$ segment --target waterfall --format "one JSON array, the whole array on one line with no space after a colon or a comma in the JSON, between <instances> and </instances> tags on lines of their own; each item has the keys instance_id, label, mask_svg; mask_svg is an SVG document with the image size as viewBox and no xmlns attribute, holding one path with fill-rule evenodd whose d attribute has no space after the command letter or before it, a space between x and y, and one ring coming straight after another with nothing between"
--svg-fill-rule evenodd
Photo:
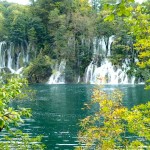
<instances>
[{"instance_id":1,"label":"waterfall","mask_svg":"<svg viewBox=\"0 0 150 150\"><path fill-rule=\"evenodd\" d=\"M29 49L28 47L30 46L27 46L27 50L23 47L23 44L18 48L15 49L15 47L13 43L7 43L3 41L4 42L0 42L0 67L1 69L6 68L8 68L9 69L11 73L20 74L22 72L23 68L29 60ZM25 53L26 50L27 52Z\"/></svg>"},{"instance_id":2,"label":"waterfall","mask_svg":"<svg viewBox=\"0 0 150 150\"><path fill-rule=\"evenodd\" d=\"M87 68L85 78L85 83L89 83L93 84L97 83L98 84L107 84L105 83L112 84L126 84L131 83L133 84L135 80L135 77L130 78L129 79L127 74L126 72L127 70L122 69L122 67L112 65L112 64L106 57L102 62L100 67L98 67L95 63L94 65L92 61ZM125 65L127 65L127 64L123 64L125 68ZM127 69L127 66L126 67Z\"/></svg>"},{"instance_id":3,"label":"waterfall","mask_svg":"<svg viewBox=\"0 0 150 150\"><path fill-rule=\"evenodd\" d=\"M97 67L98 66L94 64L93 61L92 61L87 68L85 78L85 83L93 83L94 73L94 72Z\"/></svg>"},{"instance_id":4,"label":"waterfall","mask_svg":"<svg viewBox=\"0 0 150 150\"><path fill-rule=\"evenodd\" d=\"M108 58L111 54L111 45L114 39L114 36L110 36L107 40L108 40L107 47L106 44L104 37L103 37L100 39L94 38L93 41L93 59L90 63L86 69L84 79L85 83L89 83L94 84L96 83L101 84L107 84L105 83L112 84L127 84L129 83L134 84L135 80L135 77L128 78L127 71L131 68L129 67L130 61L127 59L126 58L123 64L122 62L122 66L115 66L110 62ZM104 57L102 61L100 66L99 67L95 56L98 55L99 55ZM108 46L108 50L107 48Z\"/></svg>"},{"instance_id":5,"label":"waterfall","mask_svg":"<svg viewBox=\"0 0 150 150\"><path fill-rule=\"evenodd\" d=\"M66 65L66 60L64 59L60 62L59 66L57 61L54 67L53 72L53 73L50 77L48 83L49 84L64 84L65 82L65 73L64 73Z\"/></svg>"},{"instance_id":6,"label":"waterfall","mask_svg":"<svg viewBox=\"0 0 150 150\"><path fill-rule=\"evenodd\" d=\"M108 53L107 56L111 56L111 45L114 40L114 36L110 36L112 37L109 37L108 49Z\"/></svg>"},{"instance_id":7,"label":"waterfall","mask_svg":"<svg viewBox=\"0 0 150 150\"><path fill-rule=\"evenodd\" d=\"M19 64L20 58L21 53L19 53L17 57L16 66L16 70L20 69L19 68Z\"/></svg>"},{"instance_id":8,"label":"waterfall","mask_svg":"<svg viewBox=\"0 0 150 150\"><path fill-rule=\"evenodd\" d=\"M111 45L114 40L114 36L112 34L112 36L105 38L107 37L96 38L98 37L93 38L93 55L97 55L102 54L100 55L107 56L105 55L110 56L111 54L111 50L110 52L111 48ZM108 41L108 43L105 42Z\"/></svg>"},{"instance_id":9,"label":"waterfall","mask_svg":"<svg viewBox=\"0 0 150 150\"><path fill-rule=\"evenodd\" d=\"M23 56L23 62L25 63L29 63L29 52L31 47L31 43L27 44L29 43L25 42L26 45L26 49L23 48L23 47L22 45Z\"/></svg>"},{"instance_id":10,"label":"waterfall","mask_svg":"<svg viewBox=\"0 0 150 150\"><path fill-rule=\"evenodd\" d=\"M0 42L0 68L4 68L5 66L5 49L3 49L3 48L6 43L4 42Z\"/></svg>"},{"instance_id":11,"label":"waterfall","mask_svg":"<svg viewBox=\"0 0 150 150\"><path fill-rule=\"evenodd\" d=\"M81 79L79 75L77 82L77 83L81 83L80 82Z\"/></svg>"},{"instance_id":12,"label":"waterfall","mask_svg":"<svg viewBox=\"0 0 150 150\"><path fill-rule=\"evenodd\" d=\"M11 49L11 45L7 52L8 57L8 61L7 66L10 70L12 67L12 62Z\"/></svg>"},{"instance_id":13,"label":"waterfall","mask_svg":"<svg viewBox=\"0 0 150 150\"><path fill-rule=\"evenodd\" d=\"M104 39L105 38L101 38L99 39L95 37L93 40L93 55L99 55L100 53L103 54L106 50L106 45Z\"/></svg>"}]
</instances>

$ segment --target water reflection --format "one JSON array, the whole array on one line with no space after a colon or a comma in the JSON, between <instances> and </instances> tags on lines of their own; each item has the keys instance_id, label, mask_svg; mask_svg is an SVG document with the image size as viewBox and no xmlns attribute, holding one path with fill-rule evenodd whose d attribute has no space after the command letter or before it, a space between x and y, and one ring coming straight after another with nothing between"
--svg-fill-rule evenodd
<instances>
[{"instance_id":1,"label":"water reflection","mask_svg":"<svg viewBox=\"0 0 150 150\"><path fill-rule=\"evenodd\" d=\"M27 101L14 102L13 106L14 105L18 104L24 107L31 107L33 111L33 115L32 119L28 119L22 127L24 131L29 133L32 135L37 135L41 134L44 135L43 141L47 146L47 150L53 150L57 149L62 150L69 150L73 149L78 144L77 135L79 128L78 123L79 125L79 119L84 118L87 112L82 110L85 102L90 101L94 85L46 85L38 84L36 85L32 85L33 89L37 90L37 95L36 93L35 101ZM106 85L104 88L105 91L109 92L116 88L121 89L124 93L124 99L123 103L128 107L131 107L138 104L147 102L150 98L150 91L144 91L144 85Z\"/></svg>"}]
</instances>

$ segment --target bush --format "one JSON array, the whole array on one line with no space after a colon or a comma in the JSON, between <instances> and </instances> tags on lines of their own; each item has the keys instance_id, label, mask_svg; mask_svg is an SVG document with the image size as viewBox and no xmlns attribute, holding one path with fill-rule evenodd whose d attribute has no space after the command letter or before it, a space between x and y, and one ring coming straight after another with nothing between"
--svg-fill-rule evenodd
<instances>
[{"instance_id":1,"label":"bush","mask_svg":"<svg viewBox=\"0 0 150 150\"><path fill-rule=\"evenodd\" d=\"M20 108L16 109L12 107L10 107L10 102L15 99L17 100L18 99L19 100L23 98L27 98L29 93L31 94L32 93L31 90L28 89L27 83L28 83L26 79L14 78L10 78L10 79L4 82L2 80L0 83L0 131L4 130L4 128L6 133L7 131L7 134L3 135L0 141L0 149L8 150L15 149L27 150L28 149L36 149L40 150L44 149L44 147L41 143L41 136L34 137L30 137L27 133L24 133L16 128L22 124L23 124L23 117L30 117L31 115L31 110L28 108Z\"/></svg>"},{"instance_id":2,"label":"bush","mask_svg":"<svg viewBox=\"0 0 150 150\"><path fill-rule=\"evenodd\" d=\"M80 131L78 136L79 138L80 144L85 144L84 149L108 150L117 149L144 149L144 146L148 148L150 140L150 102L137 106L135 106L130 110L122 105L122 95L123 95L120 91L116 90L111 94L109 95L107 94L103 91L98 89L94 89L92 100L92 102L86 106L91 109L93 105L98 105L98 109L92 114L88 116L84 119L81 122L81 131ZM126 137L130 135L138 138L130 139ZM82 146L75 148L78 149L82 149Z\"/></svg>"},{"instance_id":3,"label":"bush","mask_svg":"<svg viewBox=\"0 0 150 150\"><path fill-rule=\"evenodd\" d=\"M47 55L43 56L42 55L38 55L38 57L32 62L30 64L27 68L24 69L24 73L23 73L26 77L30 83L39 83L48 81L48 79L52 73L51 65L51 61L49 57Z\"/></svg>"}]
</instances>

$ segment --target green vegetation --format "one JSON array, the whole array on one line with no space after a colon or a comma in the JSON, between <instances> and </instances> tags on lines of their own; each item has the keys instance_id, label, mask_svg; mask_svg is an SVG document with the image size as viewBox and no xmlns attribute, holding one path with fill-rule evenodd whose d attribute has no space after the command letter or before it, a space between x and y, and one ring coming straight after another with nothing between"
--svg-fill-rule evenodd
<instances>
[{"instance_id":1,"label":"green vegetation","mask_svg":"<svg viewBox=\"0 0 150 150\"><path fill-rule=\"evenodd\" d=\"M49 75L50 75L52 71L51 68L51 64L52 64L50 59L49 57L45 55L46 56L43 56L39 54L39 55L34 61L33 59L33 63L32 61L29 66L24 69L24 75L27 76L28 81L33 83L37 83L44 82L48 81Z\"/></svg>"},{"instance_id":2,"label":"green vegetation","mask_svg":"<svg viewBox=\"0 0 150 150\"><path fill-rule=\"evenodd\" d=\"M100 39L104 39L107 51L103 52L101 47L95 54L94 59L102 60L104 57L108 57L108 50L110 37L114 35L114 40L111 45L111 55L109 58L114 65L121 65L127 58L129 61L129 68L128 73L131 77L133 75L146 81L149 89L150 77L150 19L150 1L140 4L134 2L134 0L122 0L116 4L116 0L93 0L91 5L87 0L31 0L31 6L26 6L0 1L0 41L4 41L14 44L14 57L19 54L21 48L25 49L24 54L28 49L30 56L30 63L26 62L26 67L24 70L24 74L27 78L29 82L35 83L40 82L45 82L52 73L52 66L54 66L54 62L59 62L64 59L66 60L65 78L67 82L75 82L80 75L82 78L86 68L93 58L94 46L93 39L98 43ZM144 146L149 146L150 135L149 131L150 123L150 103L145 104L133 107L130 111L122 105L122 95L119 91L115 91L111 95L107 95L105 92L95 89L91 105L98 105L98 110L91 115L82 120L81 125L82 129L79 135L80 141L85 144L87 149L93 148L100 149L144 149ZM0 146L5 149L12 147L15 149L19 146L22 149L43 149L39 143L34 144L34 141L40 141L41 137L31 138L20 131L15 131L11 130L13 125L18 126L22 121L22 117L30 116L30 110L21 108L16 109L9 106L11 100L28 96L23 92L27 87L27 80L15 79L11 78L10 80L1 82L0 97L0 130L4 129L11 135L5 137L5 143L1 141ZM130 140L126 138L127 134L136 135L138 138ZM21 142L11 140L15 137ZM5 57L7 58L8 53Z\"/></svg>"},{"instance_id":3,"label":"green vegetation","mask_svg":"<svg viewBox=\"0 0 150 150\"><path fill-rule=\"evenodd\" d=\"M81 145L85 145L83 149L87 150L92 149L97 149L95 150L102 149L100 150L115 149L123 149L121 150L128 149L149 149L150 135L150 102L136 106L130 109L128 109L122 105L122 94L120 91L116 90L114 91L110 94L108 94L98 88L94 89L92 100L90 104L86 104L86 107L91 110L92 113L84 119L81 122L81 130L78 135L79 139ZM82 149L82 146L75 148L78 149ZM128 136L135 136L132 138L128 138Z\"/></svg>"},{"instance_id":4,"label":"green vegetation","mask_svg":"<svg viewBox=\"0 0 150 150\"><path fill-rule=\"evenodd\" d=\"M27 133L23 133L19 128L20 125L24 123L23 118L27 117L31 117L31 110L27 108L19 108L21 107L15 108L11 107L10 104L13 100L19 100L25 98L27 98L29 95L30 93L30 98L32 92L28 89L27 84L27 80L19 78L12 78L4 82L4 81L0 83L0 130L1 132L4 131L9 134L3 135L2 133L3 137L3 140L1 137L0 145L1 149L8 150L13 148L14 149L19 149L23 150L32 149L38 150L36 149L44 149L44 147L41 143L41 136L34 137L30 137Z\"/></svg>"},{"instance_id":5,"label":"green vegetation","mask_svg":"<svg viewBox=\"0 0 150 150\"><path fill-rule=\"evenodd\" d=\"M127 74L136 76L146 80L146 78L142 72L146 72L150 69L144 66L148 66L148 62L149 36L149 1L142 4L135 3L134 0L124 1L115 5L115 0L93 0L91 5L87 0L56 0L58 1L50 0L33 0L29 6L24 6L3 1L0 2L0 41L7 41L7 43L13 42L16 47L14 51L15 55L19 55L20 47L24 47L26 49L27 45L30 45L29 50L30 60L29 62L38 64L31 67L35 67L32 72L32 74L36 74L36 67L41 65L38 58L39 54L47 57L54 62L59 62L64 59L66 59L66 82L75 82L76 78L79 76L83 77L86 68L93 58L93 54L94 48L93 39L99 40L103 38L106 45L106 52L102 52L101 47L94 57L95 60L99 59L98 65L102 59L108 55L108 49L110 37L113 35L115 37L113 42L111 45L111 55L110 59L114 65L121 65L127 57L129 60L130 69ZM31 72L25 73L30 76L28 78L30 82L43 82L43 79L36 80L34 76L31 76ZM142 69L135 65L137 58L140 60L139 65ZM45 74L47 79L47 71L40 70ZM51 75L51 71L49 71L49 76ZM26 63L27 67L30 64ZM46 67L50 69L50 66Z\"/></svg>"},{"instance_id":6,"label":"green vegetation","mask_svg":"<svg viewBox=\"0 0 150 150\"><path fill-rule=\"evenodd\" d=\"M125 1L121 1L118 5L109 6L111 5L109 5L105 8L110 9L110 13L106 19L104 20L116 20L116 18L121 18L123 24L127 30L126 29L127 35L123 34L124 37L125 35L128 40L126 40L124 41L128 47L125 51L127 50L127 52L133 63L134 63L134 59L136 56L139 60L137 63L137 64L141 69L137 71L137 77L140 71L144 72L142 73L141 74L143 78L144 78L147 83L147 85L146 89L149 89L149 83L150 81L148 79L150 78L149 74L150 56L150 20L149 7L150 9L149 3L150 1L148 0L141 5L133 5L134 0L129 0ZM117 50L115 46L115 51ZM118 43L117 46L119 46Z\"/></svg>"},{"instance_id":7,"label":"green vegetation","mask_svg":"<svg viewBox=\"0 0 150 150\"><path fill-rule=\"evenodd\" d=\"M103 149L101 150L110 149L149 149L150 144L150 110L150 102L136 106L130 109L128 109L122 105L122 93L116 90L110 94L106 94L103 90L95 89L93 93L92 102L85 105L89 108L94 112L81 121L81 130L78 136L81 144L85 144L84 149ZM139 67L143 69L143 74L146 73L144 77L145 79L149 79L149 64L150 56L149 58L150 48L149 42L150 34L149 29L150 25L149 20L149 1L145 2L142 6L137 5L133 5L134 0L130 0L124 1L124 0L119 3L112 5L106 5L105 7L109 12L108 16L104 19L107 21L116 21L116 18L119 19L125 28L124 28L127 33L128 34L124 34L122 29L122 36L120 36L116 42L117 45L112 49L114 54L111 59L115 63L116 63L124 59L125 53L128 53L128 56L131 57L131 62L135 63L133 58L138 57L140 61L137 63ZM127 138L129 135L133 137L131 140ZM76 148L78 149L82 149L82 146ZM149 85L145 88L149 89ZM150 80L147 80L149 84ZM119 61L116 61L117 58ZM121 45L118 43L122 43Z\"/></svg>"}]
</instances>

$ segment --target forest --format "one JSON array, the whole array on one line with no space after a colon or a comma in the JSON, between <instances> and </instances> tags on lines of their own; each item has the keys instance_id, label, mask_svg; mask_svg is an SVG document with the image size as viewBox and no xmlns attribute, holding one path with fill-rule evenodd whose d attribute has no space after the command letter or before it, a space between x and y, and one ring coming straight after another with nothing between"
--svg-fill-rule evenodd
<instances>
[{"instance_id":1,"label":"forest","mask_svg":"<svg viewBox=\"0 0 150 150\"><path fill-rule=\"evenodd\" d=\"M134 83L138 83L146 81L149 77L149 67L145 64L140 64L141 60L147 60L150 54L147 50L149 47L149 14L150 7L149 0L141 4L135 2L131 0L127 3L124 2L116 5L115 0L93 0L90 2L86 0L30 0L30 5L22 5L0 1L0 42L1 40L0 49L0 64L1 72L13 73L17 70L22 71L24 76L32 83L47 82L52 74L56 74L57 70L60 72L59 79L54 76L52 80L65 80L65 83L90 83L94 69L88 70L88 66L99 68L106 60L110 62L113 67L113 70L121 69L129 79L128 82L131 83L131 77L134 77ZM104 80L109 80L108 77L111 73L107 73ZM118 78L118 83L121 78L126 78L125 76ZM116 12L114 5L118 7ZM141 51L145 53L140 54Z\"/></svg>"},{"instance_id":2,"label":"forest","mask_svg":"<svg viewBox=\"0 0 150 150\"><path fill-rule=\"evenodd\" d=\"M150 112L149 91L144 90L144 87L150 90L150 0L145 1L141 4L132 0L62 0L30 0L30 5L21 5L14 3L10 3L4 0L0 0L0 130L1 134L0 143L0 149L19 149L23 150L32 149L49 149L58 148L83 149L94 149L98 150L115 149L149 149L150 131ZM96 86L95 83L103 84L108 83L103 87ZM120 90L114 90L117 86ZM31 108L33 111L33 117L31 114ZM79 83L77 84L67 84L69 83ZM43 83L41 84L32 84L34 83Z\"/></svg>"}]
</instances>

